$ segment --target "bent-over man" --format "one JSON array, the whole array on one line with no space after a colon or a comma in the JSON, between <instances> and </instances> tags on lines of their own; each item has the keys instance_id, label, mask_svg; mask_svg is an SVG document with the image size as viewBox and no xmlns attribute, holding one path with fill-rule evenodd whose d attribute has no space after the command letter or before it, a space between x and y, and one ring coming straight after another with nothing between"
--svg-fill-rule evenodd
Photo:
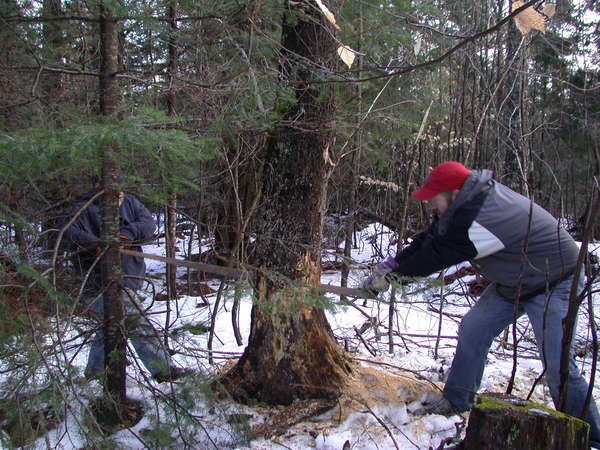
<instances>
[{"instance_id":1,"label":"bent-over man","mask_svg":"<svg viewBox=\"0 0 600 450\"><path fill-rule=\"evenodd\" d=\"M458 162L450 161L436 166L428 176L423 186L412 195L415 199L428 202L435 215L433 223L416 237L413 242L394 257L390 257L376 266L373 272L364 282L365 289L379 292L388 288L386 277L391 274L400 277L422 277L467 260L491 282L473 308L464 316L459 327L457 348L440 401L430 405L427 412L444 414L469 410L472 406L482 378L487 354L494 339L513 321L516 307L516 317L527 314L532 326L545 370L545 375L555 406L559 401L560 367L563 333L562 320L566 316L578 253L578 246L552 215L535 203L493 179L490 170L470 170ZM583 409L588 387L571 355L569 362L569 370L566 413L578 417ZM585 418L590 425L590 439L593 445L600 447L600 419L596 404L592 401Z\"/></svg>"}]
</instances>

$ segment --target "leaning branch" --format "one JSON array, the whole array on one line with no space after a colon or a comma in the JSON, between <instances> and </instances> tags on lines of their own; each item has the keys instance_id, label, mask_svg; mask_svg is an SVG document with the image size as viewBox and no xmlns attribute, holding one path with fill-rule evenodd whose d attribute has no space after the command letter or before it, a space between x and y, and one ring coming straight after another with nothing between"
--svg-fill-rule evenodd
<instances>
[{"instance_id":1,"label":"leaning branch","mask_svg":"<svg viewBox=\"0 0 600 450\"><path fill-rule=\"evenodd\" d=\"M70 21L87 22L93 23L102 20L98 17L90 16L33 16L14 15L12 16L0 16L0 20L7 23L45 23ZM208 20L224 20L224 17L213 15L208 15L204 16L190 16L175 18L156 16L124 16L115 18L116 21L135 20L152 20L160 22L170 22L174 20L178 22L184 22Z\"/></svg>"},{"instance_id":2,"label":"leaning branch","mask_svg":"<svg viewBox=\"0 0 600 450\"><path fill-rule=\"evenodd\" d=\"M600 211L600 206L599 177L594 178L594 186L592 195L591 206L588 210L584 232L580 250L573 278L573 282L570 294L569 303L567 314L563 321L563 334L562 349L560 369L560 381L559 398L557 408L560 411L564 411L567 404L567 391L569 371L570 349L578 312L581 303L583 299L583 295L578 293L579 280L584 262L587 256L588 249L588 245L592 232L593 227ZM600 161L598 153L596 153L597 165ZM582 411L583 417L587 411Z\"/></svg>"}]
</instances>

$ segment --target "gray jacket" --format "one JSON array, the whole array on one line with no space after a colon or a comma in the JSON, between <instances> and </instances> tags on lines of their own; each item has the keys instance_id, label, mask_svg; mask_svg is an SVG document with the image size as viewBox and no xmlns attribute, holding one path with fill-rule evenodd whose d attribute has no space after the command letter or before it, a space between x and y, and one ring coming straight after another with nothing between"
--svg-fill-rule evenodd
<instances>
[{"instance_id":1,"label":"gray jacket","mask_svg":"<svg viewBox=\"0 0 600 450\"><path fill-rule=\"evenodd\" d=\"M426 230L418 235L410 245L396 256L398 267L394 271L403 276L425 276L455 264L469 260L475 269L491 281L497 284L498 291L507 298L514 299L518 296L522 299L544 292L547 286L552 286L573 273L578 255L578 247L570 235L561 227L556 219L540 206L491 178L491 171L473 171L446 212Z\"/></svg>"},{"instance_id":2,"label":"gray jacket","mask_svg":"<svg viewBox=\"0 0 600 450\"><path fill-rule=\"evenodd\" d=\"M98 199L85 209L65 232L63 237L69 250L74 251L72 260L74 265L75 271L81 275L85 275L97 259L96 250L100 246L101 224L100 206ZM156 226L150 213L141 202L134 197L126 194L124 200L119 209L120 221L120 229L119 234L127 237L128 242L140 241L150 238L154 233ZM122 255L122 269L124 277L124 285L129 288L139 289L144 281L140 278L145 275L146 267L143 258L129 255ZM89 276L84 291L89 296L95 296L103 290L99 260ZM94 192L83 196L58 219L56 226L61 229L83 205L93 196ZM140 243L129 246L130 250L142 251Z\"/></svg>"}]
</instances>

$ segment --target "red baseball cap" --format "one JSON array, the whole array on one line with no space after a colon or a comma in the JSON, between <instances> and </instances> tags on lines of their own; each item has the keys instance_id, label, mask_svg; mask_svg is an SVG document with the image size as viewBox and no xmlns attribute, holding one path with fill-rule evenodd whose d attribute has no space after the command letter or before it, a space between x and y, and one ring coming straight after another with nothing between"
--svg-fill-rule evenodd
<instances>
[{"instance_id":1,"label":"red baseball cap","mask_svg":"<svg viewBox=\"0 0 600 450\"><path fill-rule=\"evenodd\" d=\"M414 199L422 201L429 200L440 193L461 188L468 177L472 172L459 162L452 161L448 161L438 165L431 171L424 184L419 190L415 191L412 195Z\"/></svg>"}]
</instances>

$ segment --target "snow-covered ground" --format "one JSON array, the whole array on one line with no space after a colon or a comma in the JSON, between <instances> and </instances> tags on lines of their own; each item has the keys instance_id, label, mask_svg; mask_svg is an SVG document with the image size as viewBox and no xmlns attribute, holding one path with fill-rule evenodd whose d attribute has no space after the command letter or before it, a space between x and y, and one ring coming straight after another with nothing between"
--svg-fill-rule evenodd
<instances>
[{"instance_id":1,"label":"snow-covered ground","mask_svg":"<svg viewBox=\"0 0 600 450\"><path fill-rule=\"evenodd\" d=\"M466 416L415 415L410 412L438 393L452 359L459 319L477 299L466 294L466 283L474 276L466 276L444 287L434 283L430 287L409 285L404 292L394 292L396 310L393 319L392 353L388 331L390 291L381 296L381 302L356 300L350 305L341 305L334 295L329 296L336 306L326 314L339 343L345 343L363 378L361 383L378 373L395 386L388 392L371 383L362 394L370 399L368 406L352 409L339 408L295 425L285 433L274 438L245 441L241 429L266 422L283 409L240 405L226 399L216 400L205 394L204 383L207 378L232 364L245 348L250 327L251 298L249 290L243 288L239 322L244 344L238 347L233 333L231 310L234 289L230 285L220 302L212 347L213 365L208 362L207 333L197 332L198 324L209 324L216 293L198 297L184 296L171 303L170 328L181 330L170 340L170 346L177 351L173 358L179 365L196 369L199 374L174 388L149 381L144 369L134 357L128 368L128 395L142 401L145 406L145 417L134 427L116 432L108 441L92 434L85 418L89 400L101 393L102 388L97 381L86 382L81 377L87 356L87 347L76 353L82 325L79 321L62 326L50 348L62 346L65 350L46 362L51 366L69 364L76 370L72 380L57 388L69 399L65 419L54 429L31 444L30 448L121 448L125 449L164 448L338 449L419 449L438 448L443 440L464 432ZM358 248L353 250L352 258L359 263L351 273L350 286L358 286L368 272L367 266L380 260L382 255L395 254L395 245L389 245L392 234L380 225L371 225L358 234ZM480 391L505 392L512 368L512 335L505 346L499 339L492 347ZM530 329L525 319L519 323L519 330L525 334L520 344L522 356L519 360L514 395L526 397L541 368ZM148 275L156 277L156 290L163 292L165 264L147 259ZM167 316L165 302L155 301L150 310L157 327L164 327ZM539 383L532 398L552 406L547 389ZM340 285L340 272L324 271L321 283ZM164 256L163 245L144 246L146 252ZM590 363L589 352L580 366L589 378ZM181 241L178 258L186 258L187 242ZM330 248L324 252L324 258L339 259ZM586 337L586 320L580 320L580 332ZM210 280L207 284L216 291L220 280ZM179 277L187 272L185 268L178 268ZM175 401L185 408L174 407ZM146 294L151 299L151 288Z\"/></svg>"}]
</instances>

